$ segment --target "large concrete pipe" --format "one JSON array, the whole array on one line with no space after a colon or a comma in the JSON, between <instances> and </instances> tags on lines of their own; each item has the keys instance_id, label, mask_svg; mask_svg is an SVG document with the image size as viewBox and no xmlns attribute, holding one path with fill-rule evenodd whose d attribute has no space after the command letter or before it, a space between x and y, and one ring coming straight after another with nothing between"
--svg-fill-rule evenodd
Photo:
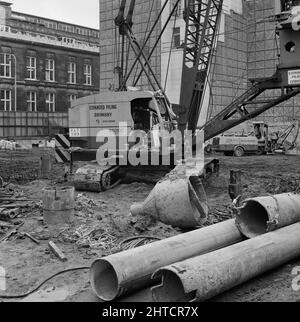
<instances>
[{"instance_id":1,"label":"large concrete pipe","mask_svg":"<svg viewBox=\"0 0 300 322\"><path fill-rule=\"evenodd\" d=\"M70 223L74 220L75 198L75 191L74 187L53 187L43 189L43 216L48 225L60 225L66 223Z\"/></svg>"},{"instance_id":2,"label":"large concrete pipe","mask_svg":"<svg viewBox=\"0 0 300 322\"><path fill-rule=\"evenodd\" d=\"M112 255L102 259L97 260L92 264L90 276L91 285L93 290L98 297L105 301L111 301L126 294L133 292L155 283L155 281L151 281L151 276L155 270L161 267L196 256L210 252L215 250L238 242L244 239L232 219L225 222L160 241L148 245Z\"/></svg>"},{"instance_id":3,"label":"large concrete pipe","mask_svg":"<svg viewBox=\"0 0 300 322\"><path fill-rule=\"evenodd\" d=\"M183 262L174 264L160 269L152 275L154 279L161 278L161 284L152 288L154 300L158 302L193 301L201 302L210 299L243 283L253 278L288 262L300 256L300 223L298 223L263 235L211 253L193 258Z\"/></svg>"},{"instance_id":4,"label":"large concrete pipe","mask_svg":"<svg viewBox=\"0 0 300 322\"><path fill-rule=\"evenodd\" d=\"M255 198L246 200L238 210L238 213L236 219L236 223L241 232L248 238L253 238L265 233L296 223L300 221L300 194L287 193L278 195Z\"/></svg>"},{"instance_id":5,"label":"large concrete pipe","mask_svg":"<svg viewBox=\"0 0 300 322\"><path fill-rule=\"evenodd\" d=\"M195 176L193 176L188 179L178 179L174 180L168 179L157 184L148 197L143 203L133 205L131 208L131 212L133 216L152 216L163 223L184 229L189 228L198 227L204 224L207 220L208 212L209 210L207 197L200 178Z\"/></svg>"}]
</instances>

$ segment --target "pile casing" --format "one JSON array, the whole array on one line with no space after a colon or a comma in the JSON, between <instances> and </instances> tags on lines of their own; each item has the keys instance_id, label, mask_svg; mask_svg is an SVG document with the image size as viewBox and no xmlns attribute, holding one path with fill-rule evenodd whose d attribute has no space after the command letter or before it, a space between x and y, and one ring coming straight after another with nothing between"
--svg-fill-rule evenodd
<instances>
[{"instance_id":1,"label":"pile casing","mask_svg":"<svg viewBox=\"0 0 300 322\"><path fill-rule=\"evenodd\" d=\"M147 245L109 256L105 258L97 260L92 264L90 280L93 290L98 297L105 301L111 301L117 298L141 289L150 285L154 285L156 281L151 279L152 274L159 268L180 261L216 250L241 241L243 238L236 226L234 220L230 220L219 224L214 225Z\"/></svg>"},{"instance_id":2,"label":"pile casing","mask_svg":"<svg viewBox=\"0 0 300 322\"><path fill-rule=\"evenodd\" d=\"M153 276L154 280L161 278L161 284L151 289L154 299L159 302L190 301L204 301L210 299L243 283L250 280L255 277L284 264L300 256L300 222L278 230L219 250L159 269Z\"/></svg>"}]
</instances>

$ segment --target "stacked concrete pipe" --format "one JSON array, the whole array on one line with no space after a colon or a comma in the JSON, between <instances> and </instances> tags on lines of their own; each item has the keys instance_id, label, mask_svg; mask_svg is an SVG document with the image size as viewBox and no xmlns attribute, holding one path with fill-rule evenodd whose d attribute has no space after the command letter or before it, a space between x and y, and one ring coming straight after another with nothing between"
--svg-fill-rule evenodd
<instances>
[{"instance_id":1,"label":"stacked concrete pipe","mask_svg":"<svg viewBox=\"0 0 300 322\"><path fill-rule=\"evenodd\" d=\"M155 301L161 302L188 301L205 301L268 271L300 256L300 195L292 194L283 194L275 196L270 196L246 200L238 211L236 222L238 227L245 236L252 239L200 256L196 257L158 269L152 276L153 280L160 279L160 284L152 288L152 293Z\"/></svg>"}]
</instances>

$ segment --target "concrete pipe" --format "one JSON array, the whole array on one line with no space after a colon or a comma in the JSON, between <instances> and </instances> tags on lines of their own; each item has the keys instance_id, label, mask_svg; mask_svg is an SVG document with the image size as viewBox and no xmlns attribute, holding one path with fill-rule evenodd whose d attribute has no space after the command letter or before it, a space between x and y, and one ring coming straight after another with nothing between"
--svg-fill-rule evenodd
<instances>
[{"instance_id":1,"label":"concrete pipe","mask_svg":"<svg viewBox=\"0 0 300 322\"><path fill-rule=\"evenodd\" d=\"M207 197L200 178L193 176L188 179L165 180L157 184L146 200L140 204L136 204L131 207L131 212L133 216L152 216L163 223L184 229L198 227L204 224L207 220L209 210Z\"/></svg>"},{"instance_id":2,"label":"concrete pipe","mask_svg":"<svg viewBox=\"0 0 300 322\"><path fill-rule=\"evenodd\" d=\"M50 225L59 225L65 223L70 223L74 220L75 204L75 191L74 187L64 187L58 188L54 187L52 188L45 188L43 191L43 215L46 222Z\"/></svg>"},{"instance_id":3,"label":"concrete pipe","mask_svg":"<svg viewBox=\"0 0 300 322\"><path fill-rule=\"evenodd\" d=\"M152 288L152 293L155 301L160 302L200 302L208 300L218 295L252 279L253 278L282 265L300 256L300 223L298 223L281 229L214 252L193 258L183 262L174 264L160 269L152 275L154 280L161 278L161 284Z\"/></svg>"},{"instance_id":4,"label":"concrete pipe","mask_svg":"<svg viewBox=\"0 0 300 322\"><path fill-rule=\"evenodd\" d=\"M246 200L238 211L236 218L236 223L242 234L249 238L253 238L265 233L296 223L300 221L300 195L291 193L255 198Z\"/></svg>"},{"instance_id":5,"label":"concrete pipe","mask_svg":"<svg viewBox=\"0 0 300 322\"><path fill-rule=\"evenodd\" d=\"M105 301L111 301L117 298L133 292L155 283L150 279L154 271L161 267L215 250L241 241L243 238L236 226L233 219L219 224L214 225L147 245L109 256L105 258L97 260L91 266L90 278L92 289L99 298Z\"/></svg>"}]
</instances>

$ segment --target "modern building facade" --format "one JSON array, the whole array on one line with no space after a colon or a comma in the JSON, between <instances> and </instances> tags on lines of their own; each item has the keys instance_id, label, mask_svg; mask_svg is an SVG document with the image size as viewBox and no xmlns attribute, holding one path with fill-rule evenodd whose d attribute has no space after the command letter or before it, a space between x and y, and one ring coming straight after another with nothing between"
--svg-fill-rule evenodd
<instances>
[{"instance_id":1,"label":"modern building facade","mask_svg":"<svg viewBox=\"0 0 300 322\"><path fill-rule=\"evenodd\" d=\"M67 113L71 100L99 92L99 30L12 11L11 3L0 1L0 138L15 139L34 139L53 135L64 130L68 125Z\"/></svg>"},{"instance_id":2,"label":"modern building facade","mask_svg":"<svg viewBox=\"0 0 300 322\"><path fill-rule=\"evenodd\" d=\"M204 103L209 109L209 115L212 116L219 112L247 89L250 85L249 79L271 76L276 71L276 66L279 62L278 41L275 32L275 22L269 18L280 11L281 5L280 0L224 0L224 6L217 48L214 53L214 60L212 66L212 75L207 89L207 93ZM178 103L180 88L183 51L181 47L185 34L185 24L182 16L184 1L182 1L180 8L173 16L159 45L152 58L154 68L172 103ZM100 74L102 89L108 89L114 81L113 74L115 65L106 63L108 58L113 56L112 44L115 31L113 21L118 12L119 0L100 0L100 42L105 48L100 60L101 70L105 68L105 74ZM165 0L154 1L154 6L151 1L137 0L137 6L134 17L134 31L138 40L142 43L146 32L149 28L147 22L153 22ZM289 122L296 118L300 118L300 98L296 97L268 111L259 117L259 120L263 120L269 123L284 123ZM153 34L153 38L146 48L150 49L165 22L175 0L170 0L159 24ZM137 85L142 88L150 88L145 78ZM201 125L206 120L200 120ZM171 50L171 59L169 54Z\"/></svg>"}]
</instances>

